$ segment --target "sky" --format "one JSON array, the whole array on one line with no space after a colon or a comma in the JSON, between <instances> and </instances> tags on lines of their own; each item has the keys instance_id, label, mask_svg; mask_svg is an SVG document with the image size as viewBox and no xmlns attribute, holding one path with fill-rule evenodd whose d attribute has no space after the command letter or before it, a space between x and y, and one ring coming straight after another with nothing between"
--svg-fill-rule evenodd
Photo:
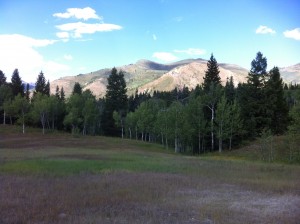
<instances>
[{"instance_id":1,"label":"sky","mask_svg":"<svg viewBox=\"0 0 300 224\"><path fill-rule=\"evenodd\" d=\"M300 63L300 0L217 0L211 1L201 0L66 0L0 0L0 68L5 74L9 82L13 72L17 67L23 82L35 82L41 70L50 82L64 76L83 74L106 68L110 68L130 64L142 59L152 60L161 63L169 63L190 58L198 58L209 59L212 53L219 63L227 63L236 64L248 69L257 52L261 51L268 61L268 70L275 66L284 67Z\"/></svg>"}]
</instances>

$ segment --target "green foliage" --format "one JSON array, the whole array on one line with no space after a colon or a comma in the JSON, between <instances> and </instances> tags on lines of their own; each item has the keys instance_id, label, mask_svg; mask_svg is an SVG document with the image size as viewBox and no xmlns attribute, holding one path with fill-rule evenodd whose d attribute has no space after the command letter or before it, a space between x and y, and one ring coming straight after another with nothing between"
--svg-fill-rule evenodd
<instances>
[{"instance_id":1,"label":"green foliage","mask_svg":"<svg viewBox=\"0 0 300 224\"><path fill-rule=\"evenodd\" d=\"M263 87L267 74L267 60L265 56L264 58L262 52L258 52L255 59L251 62L251 69L248 75L248 84L254 87L255 88L259 88Z\"/></svg>"},{"instance_id":2,"label":"green foliage","mask_svg":"<svg viewBox=\"0 0 300 224\"><path fill-rule=\"evenodd\" d=\"M266 81L264 89L264 94L266 98L266 116L269 120L268 124L268 128L270 128L273 134L282 134L286 131L288 123L288 106L284 97L284 89L283 82L280 76L280 73L278 67L274 67L269 73L269 79Z\"/></svg>"},{"instance_id":3,"label":"green foliage","mask_svg":"<svg viewBox=\"0 0 300 224\"><path fill-rule=\"evenodd\" d=\"M0 70L0 87L3 85L8 84L6 82L6 78L4 72L3 74L2 70Z\"/></svg>"},{"instance_id":4,"label":"green foliage","mask_svg":"<svg viewBox=\"0 0 300 224\"><path fill-rule=\"evenodd\" d=\"M105 134L108 135L114 136L118 135L118 130L115 125L115 123L113 117L113 112L116 111L121 115L122 119L126 117L126 115L128 107L128 99L126 93L127 93L126 84L124 77L123 71L117 72L117 68L113 68L111 72L111 74L108 78L108 82L107 89L105 97L105 107L103 112L102 123L102 127Z\"/></svg>"},{"instance_id":5,"label":"green foliage","mask_svg":"<svg viewBox=\"0 0 300 224\"><path fill-rule=\"evenodd\" d=\"M72 95L76 94L81 95L82 93L82 87L81 86L77 81L74 85L72 93Z\"/></svg>"},{"instance_id":6,"label":"green foliage","mask_svg":"<svg viewBox=\"0 0 300 224\"><path fill-rule=\"evenodd\" d=\"M205 77L202 79L204 79L203 88L205 91L209 91L210 88L212 84L216 86L221 84L219 73L220 73L219 68L217 61L214 57L212 53L210 59L207 63L207 69L205 73Z\"/></svg>"},{"instance_id":7,"label":"green foliage","mask_svg":"<svg viewBox=\"0 0 300 224\"><path fill-rule=\"evenodd\" d=\"M83 134L85 135L88 133L95 135L96 131L97 125L100 121L100 112L97 106L97 103L94 95L88 90L85 90L82 95L84 102L83 111L82 109L83 125Z\"/></svg>"},{"instance_id":8,"label":"green foliage","mask_svg":"<svg viewBox=\"0 0 300 224\"><path fill-rule=\"evenodd\" d=\"M65 116L64 123L65 126L71 126L72 130L72 134L78 127L79 129L82 125L83 120L82 113L84 102L82 96L78 94L74 94L68 99L67 106L67 115Z\"/></svg>"},{"instance_id":9,"label":"green foliage","mask_svg":"<svg viewBox=\"0 0 300 224\"><path fill-rule=\"evenodd\" d=\"M24 135L25 131L25 120L29 111L30 106L29 103L26 98L25 98L19 94L18 94L12 102L12 107L14 112L13 112L14 114L17 118L17 122L21 123L23 128L22 127L23 133Z\"/></svg>"},{"instance_id":10,"label":"green foliage","mask_svg":"<svg viewBox=\"0 0 300 224\"><path fill-rule=\"evenodd\" d=\"M49 80L47 83L43 72L41 71L39 75L38 76L37 80L35 84L35 88L34 95L36 95L38 93L45 94L43 95L50 96L50 85Z\"/></svg>"},{"instance_id":11,"label":"green foliage","mask_svg":"<svg viewBox=\"0 0 300 224\"><path fill-rule=\"evenodd\" d=\"M223 95L220 100L216 111L216 121L218 129L217 133L216 131L216 136L219 140L219 152L222 152L223 139L224 140L230 137L230 114L231 110L226 98L225 95Z\"/></svg>"},{"instance_id":12,"label":"green foliage","mask_svg":"<svg viewBox=\"0 0 300 224\"><path fill-rule=\"evenodd\" d=\"M24 86L21 79L19 75L19 73L18 69L15 69L11 78L11 84L10 84L12 89L13 95L16 96L19 94L22 96L24 96Z\"/></svg>"},{"instance_id":13,"label":"green foliage","mask_svg":"<svg viewBox=\"0 0 300 224\"><path fill-rule=\"evenodd\" d=\"M39 92L37 92L34 98L33 104L32 115L35 122L39 121L42 127L42 131L44 135L45 133L46 123L49 117L50 110L54 108L50 108L50 102L49 97Z\"/></svg>"}]
</instances>

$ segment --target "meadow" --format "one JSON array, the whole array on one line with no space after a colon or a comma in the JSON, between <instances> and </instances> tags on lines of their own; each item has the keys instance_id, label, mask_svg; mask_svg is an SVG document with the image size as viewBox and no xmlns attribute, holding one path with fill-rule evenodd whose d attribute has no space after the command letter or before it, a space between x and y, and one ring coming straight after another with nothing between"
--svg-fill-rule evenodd
<instances>
[{"instance_id":1,"label":"meadow","mask_svg":"<svg viewBox=\"0 0 300 224\"><path fill-rule=\"evenodd\" d=\"M225 155L213 154L205 156L191 156L176 154L163 148L159 145L124 139L93 136L76 137L65 133L49 133L42 135L38 129L28 129L26 134L21 134L19 128L0 125L0 223L198 223L202 224L223 223L299 223L300 217L300 166L281 163L268 163L245 158L245 154L251 154L251 146L241 150L246 151L241 158L236 151L223 153Z\"/></svg>"}]
</instances>

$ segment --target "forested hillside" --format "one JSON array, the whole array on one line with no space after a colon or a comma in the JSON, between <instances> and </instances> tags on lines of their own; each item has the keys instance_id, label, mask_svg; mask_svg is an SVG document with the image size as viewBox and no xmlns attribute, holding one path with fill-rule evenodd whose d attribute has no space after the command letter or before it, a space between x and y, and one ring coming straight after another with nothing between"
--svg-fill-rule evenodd
<instances>
[{"instance_id":1,"label":"forested hillside","mask_svg":"<svg viewBox=\"0 0 300 224\"><path fill-rule=\"evenodd\" d=\"M26 126L40 127L43 133L55 130L62 130L69 131L76 135L108 135L159 143L176 152L199 154L236 148L244 141L261 137L267 140L272 136L286 134L289 138L290 160L300 160L299 151L295 145L300 134L300 103L300 89L298 84L284 84L281 77L280 71L277 67L267 70L267 59L259 51L251 64L251 68L247 76L246 82L237 83L232 76L225 81L221 71L230 64L221 68L213 54L206 64L202 83L194 86L179 86L169 91L161 91L153 89L152 94L148 92L139 92L129 95L127 90L126 73L115 68L110 71L106 71L107 79L106 93L104 98L99 99L88 89L83 89L81 83L75 82L70 97L66 97L64 88L55 87L55 93L50 95L50 85L42 72L38 75L34 92L29 93L29 87L25 88L22 83L18 70L16 69L11 78L11 82L7 82L5 74L0 73L0 96L1 124L18 124L22 126L22 132L26 133ZM176 65L165 66L144 61L139 61L140 67L148 71L152 69L163 71L174 68L178 69ZM181 62L185 66L192 66L192 63Z\"/></svg>"}]
</instances>

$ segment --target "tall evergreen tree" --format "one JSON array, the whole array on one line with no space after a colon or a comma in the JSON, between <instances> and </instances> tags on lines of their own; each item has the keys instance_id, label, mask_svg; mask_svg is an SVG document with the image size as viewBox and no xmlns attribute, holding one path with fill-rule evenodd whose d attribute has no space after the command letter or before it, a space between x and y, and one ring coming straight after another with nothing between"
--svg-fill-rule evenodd
<instances>
[{"instance_id":1,"label":"tall evergreen tree","mask_svg":"<svg viewBox=\"0 0 300 224\"><path fill-rule=\"evenodd\" d=\"M29 82L28 84L27 82L26 87L25 97L28 102L30 101L30 93Z\"/></svg>"},{"instance_id":2,"label":"tall evergreen tree","mask_svg":"<svg viewBox=\"0 0 300 224\"><path fill-rule=\"evenodd\" d=\"M59 86L57 84L56 89L55 95L59 100L60 98L60 93Z\"/></svg>"},{"instance_id":3,"label":"tall evergreen tree","mask_svg":"<svg viewBox=\"0 0 300 224\"><path fill-rule=\"evenodd\" d=\"M127 112L128 102L126 84L124 77L124 75L122 71L118 72L116 68L112 68L111 74L108 78L108 82L107 89L105 97L106 99L105 108L103 112L102 121L102 126L105 134L108 135L113 135L113 136L117 135L118 131L118 130L115 125L115 123L113 117L113 112L115 111L120 114L120 116L123 120L125 117Z\"/></svg>"},{"instance_id":4,"label":"tall evergreen tree","mask_svg":"<svg viewBox=\"0 0 300 224\"><path fill-rule=\"evenodd\" d=\"M5 83L6 85L6 79L5 75L2 71L1 69L0 72L0 86L4 85Z\"/></svg>"},{"instance_id":5,"label":"tall evergreen tree","mask_svg":"<svg viewBox=\"0 0 300 224\"><path fill-rule=\"evenodd\" d=\"M65 94L64 89L65 88L61 87L60 94L60 99L63 103L65 100Z\"/></svg>"},{"instance_id":6,"label":"tall evergreen tree","mask_svg":"<svg viewBox=\"0 0 300 224\"><path fill-rule=\"evenodd\" d=\"M260 51L258 52L255 59L251 63L251 69L248 75L248 81L246 84L240 85L239 94L239 104L244 106L242 108L243 119L245 122L245 126L248 130L249 137L255 137L261 134L263 129L267 126L268 122L268 118L266 116L267 105L266 103L268 100L266 95L265 95L263 90L265 82L267 78L267 60Z\"/></svg>"},{"instance_id":7,"label":"tall evergreen tree","mask_svg":"<svg viewBox=\"0 0 300 224\"><path fill-rule=\"evenodd\" d=\"M264 90L264 94L267 98L266 102L266 117L269 118L269 128L273 133L274 134L281 134L286 130L288 123L288 106L284 97L284 87L283 82L280 76L280 73L278 67L275 67L269 71L269 80L266 82Z\"/></svg>"},{"instance_id":8,"label":"tall evergreen tree","mask_svg":"<svg viewBox=\"0 0 300 224\"><path fill-rule=\"evenodd\" d=\"M72 93L72 95L77 94L81 95L82 93L82 89L81 85L77 82L75 82Z\"/></svg>"},{"instance_id":9,"label":"tall evergreen tree","mask_svg":"<svg viewBox=\"0 0 300 224\"><path fill-rule=\"evenodd\" d=\"M48 91L45 77L43 72L41 71L38 76L37 80L35 84L35 89L34 94L35 96L38 92L39 93L46 95L49 95Z\"/></svg>"},{"instance_id":10,"label":"tall evergreen tree","mask_svg":"<svg viewBox=\"0 0 300 224\"><path fill-rule=\"evenodd\" d=\"M24 86L21 79L19 75L19 73L18 69L15 69L11 78L11 85L12 91L14 96L17 96L19 94L22 96L24 96Z\"/></svg>"},{"instance_id":11,"label":"tall evergreen tree","mask_svg":"<svg viewBox=\"0 0 300 224\"><path fill-rule=\"evenodd\" d=\"M203 88L206 92L209 91L210 88L213 83L216 86L221 84L221 80L219 74L220 73L219 68L217 61L214 57L212 53L210 59L207 63L207 69L205 73L205 77L203 77L204 81L203 86Z\"/></svg>"},{"instance_id":12,"label":"tall evergreen tree","mask_svg":"<svg viewBox=\"0 0 300 224\"><path fill-rule=\"evenodd\" d=\"M226 97L230 104L231 103L235 100L235 88L234 83L232 75L229 79L227 79L225 87L225 93Z\"/></svg>"},{"instance_id":13,"label":"tall evergreen tree","mask_svg":"<svg viewBox=\"0 0 300 224\"><path fill-rule=\"evenodd\" d=\"M45 87L45 94L48 96L50 96L50 84L49 80L48 80Z\"/></svg>"},{"instance_id":14,"label":"tall evergreen tree","mask_svg":"<svg viewBox=\"0 0 300 224\"><path fill-rule=\"evenodd\" d=\"M264 58L262 52L258 52L255 59L251 62L251 69L248 75L248 83L256 88L260 88L263 87L267 74L267 60L265 56Z\"/></svg>"}]
</instances>

